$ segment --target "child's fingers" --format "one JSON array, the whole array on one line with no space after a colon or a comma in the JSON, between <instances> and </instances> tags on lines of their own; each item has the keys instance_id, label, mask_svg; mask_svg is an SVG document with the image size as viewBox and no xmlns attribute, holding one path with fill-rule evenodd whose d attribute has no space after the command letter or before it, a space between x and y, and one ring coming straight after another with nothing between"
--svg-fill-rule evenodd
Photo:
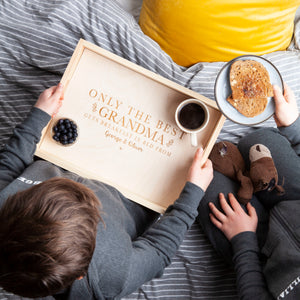
<instances>
[{"instance_id":1,"label":"child's fingers","mask_svg":"<svg viewBox=\"0 0 300 300\"><path fill-rule=\"evenodd\" d=\"M237 212L242 210L243 211L242 207L241 206L235 197L232 193L229 193L228 195L230 203L231 206L233 210Z\"/></svg>"},{"instance_id":2,"label":"child's fingers","mask_svg":"<svg viewBox=\"0 0 300 300\"><path fill-rule=\"evenodd\" d=\"M52 96L57 100L62 100L61 97L63 93L63 86L60 82L56 87L54 87L53 95Z\"/></svg>"},{"instance_id":3,"label":"child's fingers","mask_svg":"<svg viewBox=\"0 0 300 300\"><path fill-rule=\"evenodd\" d=\"M203 149L202 148L198 148L195 153L192 164L190 170L193 171L201 169L201 161L203 153Z\"/></svg>"},{"instance_id":4,"label":"child's fingers","mask_svg":"<svg viewBox=\"0 0 300 300\"><path fill-rule=\"evenodd\" d=\"M43 95L47 98L51 97L54 92L55 92L56 88L56 86L52 86L44 90L42 94L40 95Z\"/></svg>"},{"instance_id":5,"label":"child's fingers","mask_svg":"<svg viewBox=\"0 0 300 300\"><path fill-rule=\"evenodd\" d=\"M214 204L210 202L209 205L210 209L213 214L218 220L222 222L225 221L226 217L222 212L218 210Z\"/></svg>"},{"instance_id":6,"label":"child's fingers","mask_svg":"<svg viewBox=\"0 0 300 300\"><path fill-rule=\"evenodd\" d=\"M212 163L210 159L207 159L203 165L202 164L202 168L212 168Z\"/></svg>"},{"instance_id":7,"label":"child's fingers","mask_svg":"<svg viewBox=\"0 0 300 300\"><path fill-rule=\"evenodd\" d=\"M200 164L203 154L203 148L198 148L196 151L195 155L194 156L193 163L196 164Z\"/></svg>"},{"instance_id":8,"label":"child's fingers","mask_svg":"<svg viewBox=\"0 0 300 300\"><path fill-rule=\"evenodd\" d=\"M211 213L210 212L209 216L212 223L219 229L223 228L222 227L222 223L216 219L214 215Z\"/></svg>"},{"instance_id":9,"label":"child's fingers","mask_svg":"<svg viewBox=\"0 0 300 300\"><path fill-rule=\"evenodd\" d=\"M286 101L279 86L275 85L273 85L273 89L274 97L275 104L285 103Z\"/></svg>"},{"instance_id":10,"label":"child's fingers","mask_svg":"<svg viewBox=\"0 0 300 300\"><path fill-rule=\"evenodd\" d=\"M61 95L63 90L63 87L60 83L56 86L52 86L44 90L44 92L40 95L44 96L47 100L47 98L53 97L57 100L59 99Z\"/></svg>"},{"instance_id":11,"label":"child's fingers","mask_svg":"<svg viewBox=\"0 0 300 300\"><path fill-rule=\"evenodd\" d=\"M251 218L256 218L257 220L257 216L256 209L250 204L252 203L248 202L246 208L247 206L248 213Z\"/></svg>"},{"instance_id":12,"label":"child's fingers","mask_svg":"<svg viewBox=\"0 0 300 300\"><path fill-rule=\"evenodd\" d=\"M231 208L226 199L223 193L220 193L219 196L220 204L225 214L228 215L232 214L233 212L232 208Z\"/></svg>"},{"instance_id":13,"label":"child's fingers","mask_svg":"<svg viewBox=\"0 0 300 300\"><path fill-rule=\"evenodd\" d=\"M286 101L286 102L291 103L295 102L295 98L293 92L289 86L285 83L284 84L284 97Z\"/></svg>"},{"instance_id":14,"label":"child's fingers","mask_svg":"<svg viewBox=\"0 0 300 300\"><path fill-rule=\"evenodd\" d=\"M62 105L62 101L60 100L56 109L52 115L52 119L53 118L56 116L60 109Z\"/></svg>"}]
</instances>

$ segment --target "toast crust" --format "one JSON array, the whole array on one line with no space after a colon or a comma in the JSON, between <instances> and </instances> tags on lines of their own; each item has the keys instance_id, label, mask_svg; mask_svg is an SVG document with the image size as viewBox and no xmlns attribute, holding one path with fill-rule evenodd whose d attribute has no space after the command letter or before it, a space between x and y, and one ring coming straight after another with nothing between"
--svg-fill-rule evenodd
<instances>
[{"instance_id":1,"label":"toast crust","mask_svg":"<svg viewBox=\"0 0 300 300\"><path fill-rule=\"evenodd\" d=\"M252 60L238 60L231 65L230 72L230 83L232 94L227 99L228 102L242 114L247 117L253 117L262 113L266 108L268 101L268 97L273 96L273 89L270 80L269 74L265 67L260 62Z\"/></svg>"}]
</instances>

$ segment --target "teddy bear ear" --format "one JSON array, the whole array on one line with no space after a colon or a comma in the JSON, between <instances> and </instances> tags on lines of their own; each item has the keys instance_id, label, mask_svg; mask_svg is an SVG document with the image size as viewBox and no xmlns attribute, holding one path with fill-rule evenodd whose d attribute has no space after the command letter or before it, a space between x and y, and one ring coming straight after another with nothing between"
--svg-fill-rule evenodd
<instances>
[{"instance_id":1,"label":"teddy bear ear","mask_svg":"<svg viewBox=\"0 0 300 300\"><path fill-rule=\"evenodd\" d=\"M266 157L272 158L270 150L264 145L262 144L255 144L250 148L249 153L249 159L252 163L253 162L256 160Z\"/></svg>"}]
</instances>

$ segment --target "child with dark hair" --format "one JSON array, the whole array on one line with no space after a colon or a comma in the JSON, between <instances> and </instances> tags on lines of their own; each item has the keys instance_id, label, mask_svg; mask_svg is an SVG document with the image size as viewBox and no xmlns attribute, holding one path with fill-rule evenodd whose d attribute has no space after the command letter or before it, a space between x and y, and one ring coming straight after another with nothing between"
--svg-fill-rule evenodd
<instances>
[{"instance_id":1,"label":"child with dark hair","mask_svg":"<svg viewBox=\"0 0 300 300\"><path fill-rule=\"evenodd\" d=\"M38 296L48 291L60 289L61 285L70 285L78 278L87 273L89 264L95 247L97 225L100 220L99 201L93 192L82 184L66 178L52 178L39 184L35 185L8 198L0 211L0 219L6 221L1 224L1 284L8 290L13 290L17 294L25 294L23 284L17 284L16 279L27 284L26 289L30 286L36 287L30 292L30 296ZM41 284L37 284L37 279L41 280Z\"/></svg>"},{"instance_id":2,"label":"child with dark hair","mask_svg":"<svg viewBox=\"0 0 300 300\"><path fill-rule=\"evenodd\" d=\"M197 218L216 250L229 264L233 264L237 275L237 286L240 299L280 299L295 300L300 298L300 178L300 119L295 98L291 89L285 84L283 95L278 87L274 87L275 111L274 118L278 128L262 128L241 139L238 148L246 164L246 169L250 170L252 164L251 157L253 146L259 151L264 147L269 149L277 171L271 170L273 174L278 175L279 181L283 183L282 187L278 190L274 184L274 178L262 185L262 189L255 192L250 202L244 205L239 203L237 199L240 183L219 172L214 172L214 178L199 206L199 214ZM261 160L261 172L268 172L271 164L262 165L270 159Z\"/></svg>"},{"instance_id":3,"label":"child with dark hair","mask_svg":"<svg viewBox=\"0 0 300 300\"><path fill-rule=\"evenodd\" d=\"M0 217L2 221L0 228L0 286L6 290L25 297L42 297L50 295L60 299L105 299L120 298L134 291L145 282L161 275L178 248L187 230L193 223L197 215L197 208L213 176L212 164L209 159L201 167L202 149L197 150L187 176L187 181L179 197L158 220L158 214L131 201L125 197L113 187L97 181L84 178L60 168L47 161L33 159L35 150L43 129L61 106L63 88L60 84L44 91L24 122L16 127L12 136L0 154Z\"/></svg>"}]
</instances>

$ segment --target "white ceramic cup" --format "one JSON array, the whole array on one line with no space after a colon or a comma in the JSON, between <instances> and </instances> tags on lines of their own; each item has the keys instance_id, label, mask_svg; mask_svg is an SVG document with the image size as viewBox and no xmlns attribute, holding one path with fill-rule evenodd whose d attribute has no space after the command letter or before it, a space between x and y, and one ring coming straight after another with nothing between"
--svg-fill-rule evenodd
<instances>
[{"instance_id":1,"label":"white ceramic cup","mask_svg":"<svg viewBox=\"0 0 300 300\"><path fill-rule=\"evenodd\" d=\"M179 128L184 132L190 134L191 140L191 146L198 147L197 134L205 128L209 121L209 111L207 107L204 103L197 99L187 99L180 103L176 110L175 115L175 120ZM203 110L196 108L195 104L200 107ZM195 124L191 124L192 121ZM194 104L194 105L190 105L188 104ZM201 116L201 111L203 112ZM201 121L202 118L202 123Z\"/></svg>"}]
</instances>

